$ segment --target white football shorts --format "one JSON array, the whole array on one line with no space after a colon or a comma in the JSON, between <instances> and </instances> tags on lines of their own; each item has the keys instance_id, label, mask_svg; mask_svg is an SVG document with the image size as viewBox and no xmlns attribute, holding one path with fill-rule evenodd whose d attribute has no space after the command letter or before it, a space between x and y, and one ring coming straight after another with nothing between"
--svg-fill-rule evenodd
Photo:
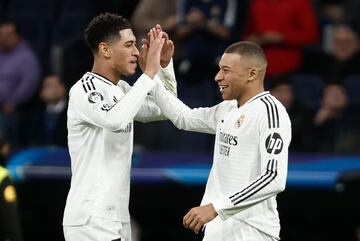
<instances>
[{"instance_id":1,"label":"white football shorts","mask_svg":"<svg viewBox=\"0 0 360 241\"><path fill-rule=\"evenodd\" d=\"M203 241L277 241L277 239L267 234L260 231L244 222L230 218L224 221L218 216L206 225Z\"/></svg>"},{"instance_id":2,"label":"white football shorts","mask_svg":"<svg viewBox=\"0 0 360 241\"><path fill-rule=\"evenodd\" d=\"M117 222L101 218L95 217L90 217L87 223L83 225L72 226L66 225L63 226L65 240L68 241L128 241L132 241L131 236L131 227L130 223Z\"/></svg>"}]
</instances>

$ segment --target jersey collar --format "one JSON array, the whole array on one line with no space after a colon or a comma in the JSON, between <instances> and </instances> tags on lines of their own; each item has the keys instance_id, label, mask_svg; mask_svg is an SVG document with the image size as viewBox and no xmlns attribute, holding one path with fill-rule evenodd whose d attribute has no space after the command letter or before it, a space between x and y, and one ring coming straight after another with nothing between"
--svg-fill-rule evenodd
<instances>
[{"instance_id":1,"label":"jersey collar","mask_svg":"<svg viewBox=\"0 0 360 241\"><path fill-rule=\"evenodd\" d=\"M253 97L246 102L243 106L255 100L264 96L269 95L269 91L265 91L263 92L258 94Z\"/></svg>"},{"instance_id":2,"label":"jersey collar","mask_svg":"<svg viewBox=\"0 0 360 241\"><path fill-rule=\"evenodd\" d=\"M90 72L86 72L88 73L86 74L94 77L106 83L106 84L113 85L115 84L110 81L110 80L103 76L97 73Z\"/></svg>"}]
</instances>

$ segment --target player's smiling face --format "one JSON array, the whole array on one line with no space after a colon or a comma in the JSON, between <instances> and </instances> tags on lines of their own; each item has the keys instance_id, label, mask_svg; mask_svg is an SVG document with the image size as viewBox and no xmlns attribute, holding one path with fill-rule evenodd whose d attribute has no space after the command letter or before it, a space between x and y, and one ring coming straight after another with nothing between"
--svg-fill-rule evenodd
<instances>
[{"instance_id":1,"label":"player's smiling face","mask_svg":"<svg viewBox=\"0 0 360 241\"><path fill-rule=\"evenodd\" d=\"M247 87L246 84L248 80L249 74L249 68L246 67L245 62L241 57L241 56L235 53L224 53L219 63L219 67L220 69L215 77L215 80L218 84L221 93L224 100L240 100L245 91Z\"/></svg>"},{"instance_id":2,"label":"player's smiling face","mask_svg":"<svg viewBox=\"0 0 360 241\"><path fill-rule=\"evenodd\" d=\"M120 31L120 40L114 42L110 44L112 52L112 59L113 59L112 63L115 70L119 72L120 76L128 76L134 74L137 66L137 61L139 54L139 52L135 45L136 43L136 39L131 29L124 29Z\"/></svg>"}]
</instances>

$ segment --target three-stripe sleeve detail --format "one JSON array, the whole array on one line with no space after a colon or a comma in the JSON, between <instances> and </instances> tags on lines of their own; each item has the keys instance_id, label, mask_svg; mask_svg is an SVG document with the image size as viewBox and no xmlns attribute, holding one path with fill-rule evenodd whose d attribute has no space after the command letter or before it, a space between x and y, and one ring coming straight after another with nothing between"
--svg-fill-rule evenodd
<instances>
[{"instance_id":1,"label":"three-stripe sleeve detail","mask_svg":"<svg viewBox=\"0 0 360 241\"><path fill-rule=\"evenodd\" d=\"M279 128L279 114L277 106L273 99L269 96L266 96L260 99L263 103L264 103L266 107L268 120L268 124L269 128Z\"/></svg>"},{"instance_id":2,"label":"three-stripe sleeve detail","mask_svg":"<svg viewBox=\"0 0 360 241\"><path fill-rule=\"evenodd\" d=\"M87 92L96 90L95 86L93 82L94 77L87 76L87 77L81 79L83 90L84 88L85 93L87 93Z\"/></svg>"},{"instance_id":3,"label":"three-stripe sleeve detail","mask_svg":"<svg viewBox=\"0 0 360 241\"><path fill-rule=\"evenodd\" d=\"M266 169L266 173L260 177L247 187L241 191L235 194L230 197L230 201L235 205L236 205L252 196L264 188L268 185L276 178L277 174L277 160L273 159L268 161L267 167Z\"/></svg>"},{"instance_id":4,"label":"three-stripe sleeve detail","mask_svg":"<svg viewBox=\"0 0 360 241\"><path fill-rule=\"evenodd\" d=\"M267 111L268 123L268 127L271 128L270 115L269 111L269 107L267 103L267 101L266 103L263 99L259 99L265 104Z\"/></svg>"}]
</instances>

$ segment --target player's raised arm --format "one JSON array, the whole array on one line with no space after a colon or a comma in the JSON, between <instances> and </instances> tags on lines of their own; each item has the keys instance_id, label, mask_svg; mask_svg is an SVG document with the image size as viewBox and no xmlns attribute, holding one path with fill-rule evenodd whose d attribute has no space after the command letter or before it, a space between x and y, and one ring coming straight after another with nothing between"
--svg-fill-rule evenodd
<instances>
[{"instance_id":1,"label":"player's raised arm","mask_svg":"<svg viewBox=\"0 0 360 241\"><path fill-rule=\"evenodd\" d=\"M150 31L149 40L149 47L148 52L146 58L146 65L144 70L144 74L148 75L149 77L153 79L156 73L159 71L160 67L160 60L161 50L163 46L165 41L166 40L162 38L164 32L160 31L158 32L156 28L152 28Z\"/></svg>"},{"instance_id":2,"label":"player's raised arm","mask_svg":"<svg viewBox=\"0 0 360 241\"><path fill-rule=\"evenodd\" d=\"M174 52L174 45L172 40L170 40L168 34L165 32L163 32L161 27L158 23L153 29L156 29L157 33L162 32L162 38L164 39L164 43L161 52L160 59L160 63L161 67L157 74L161 80L164 86L173 94L177 97L177 84L175 75L173 67L173 63L172 59ZM140 68L144 71L146 67L147 57L149 49L149 39L142 39L142 46L140 50L139 61ZM148 36L150 37L151 31L149 30Z\"/></svg>"}]
</instances>

